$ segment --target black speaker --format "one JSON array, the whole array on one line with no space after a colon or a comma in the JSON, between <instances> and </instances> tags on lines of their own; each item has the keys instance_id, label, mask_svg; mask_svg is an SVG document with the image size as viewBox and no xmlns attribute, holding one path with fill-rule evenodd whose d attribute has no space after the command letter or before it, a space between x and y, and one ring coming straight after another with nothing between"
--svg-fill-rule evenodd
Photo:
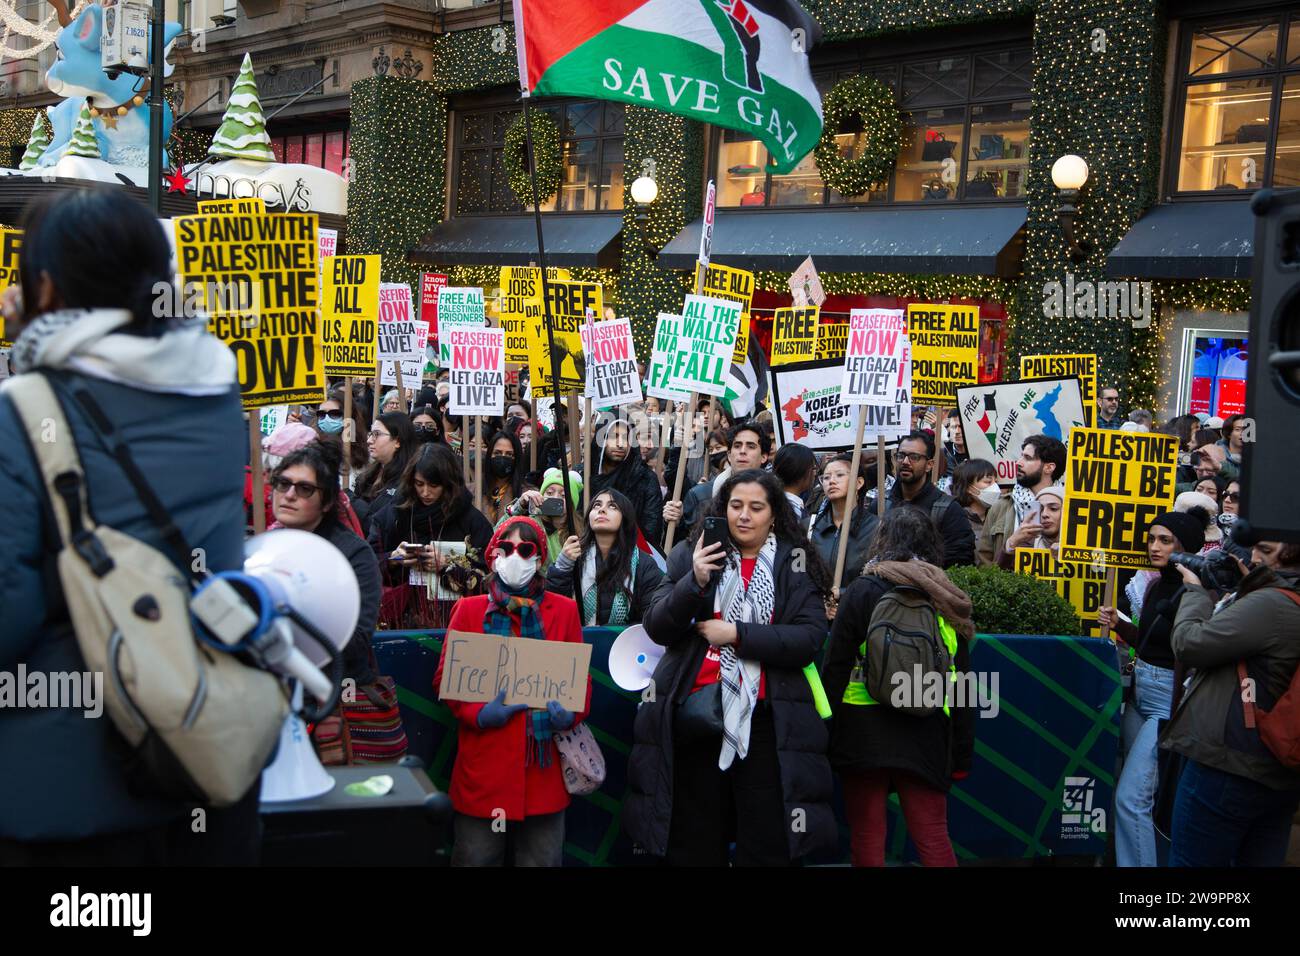
<instances>
[{"instance_id":1,"label":"black speaker","mask_svg":"<svg viewBox=\"0 0 1300 956\"><path fill-rule=\"evenodd\" d=\"M1251 208L1256 217L1254 242L1246 404L1247 423L1244 437L1240 513L1249 521L1257 540L1300 541L1300 504L1295 491L1300 472L1300 451L1295 440L1295 428L1300 422L1300 189L1264 190L1252 197Z\"/></svg>"}]
</instances>

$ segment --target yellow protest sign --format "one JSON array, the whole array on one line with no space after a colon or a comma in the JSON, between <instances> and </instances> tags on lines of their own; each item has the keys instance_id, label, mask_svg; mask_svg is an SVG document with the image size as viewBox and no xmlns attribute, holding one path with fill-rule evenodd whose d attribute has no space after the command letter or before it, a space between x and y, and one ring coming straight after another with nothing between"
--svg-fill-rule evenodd
<instances>
[{"instance_id":1,"label":"yellow protest sign","mask_svg":"<svg viewBox=\"0 0 1300 956\"><path fill-rule=\"evenodd\" d=\"M197 206L198 213L202 215L225 214L266 214L265 202L259 196L251 198L229 199L198 201Z\"/></svg>"},{"instance_id":2,"label":"yellow protest sign","mask_svg":"<svg viewBox=\"0 0 1300 956\"><path fill-rule=\"evenodd\" d=\"M542 288L540 269L536 267L502 267L499 274L500 298L498 310L500 327L505 331L506 362L523 364L529 362L529 345L531 325L543 315ZM567 281L571 278L568 270L550 267L547 274L548 281Z\"/></svg>"},{"instance_id":3,"label":"yellow protest sign","mask_svg":"<svg viewBox=\"0 0 1300 956\"><path fill-rule=\"evenodd\" d=\"M22 230L0 227L0 291L19 282L19 255L21 248L23 235ZM5 327L3 316L0 316L0 347L8 347L11 343Z\"/></svg>"},{"instance_id":4,"label":"yellow protest sign","mask_svg":"<svg viewBox=\"0 0 1300 956\"><path fill-rule=\"evenodd\" d=\"M1069 377L1076 377L1080 383L1081 397L1086 424L1090 427L1094 424L1094 414L1096 403L1097 356L1093 354L1054 354L1021 356L1020 375L1021 380Z\"/></svg>"},{"instance_id":5,"label":"yellow protest sign","mask_svg":"<svg viewBox=\"0 0 1300 956\"><path fill-rule=\"evenodd\" d=\"M750 312L755 285L754 272L718 265L709 265L704 275L702 295L739 302L743 309L732 358L733 363L742 365L747 355L751 321ZM698 286L700 280L699 266L697 262L695 279Z\"/></svg>"},{"instance_id":6,"label":"yellow protest sign","mask_svg":"<svg viewBox=\"0 0 1300 956\"><path fill-rule=\"evenodd\" d=\"M1016 573L1028 575L1053 585L1058 595L1069 602L1084 625L1086 636L1100 637L1099 610L1104 602L1106 575L1105 569L1089 564L1064 563L1057 560L1049 549L1033 548L1017 548L1014 553Z\"/></svg>"},{"instance_id":7,"label":"yellow protest sign","mask_svg":"<svg viewBox=\"0 0 1300 956\"><path fill-rule=\"evenodd\" d=\"M913 351L912 374L912 403L920 405L954 406L957 400L956 389L961 386L978 384L979 310L977 306L918 303L907 307L907 330Z\"/></svg>"},{"instance_id":8,"label":"yellow protest sign","mask_svg":"<svg viewBox=\"0 0 1300 956\"><path fill-rule=\"evenodd\" d=\"M381 257L377 255L358 256L332 256L323 269L321 301L326 372L331 375L354 376L373 375L377 364L377 343Z\"/></svg>"},{"instance_id":9,"label":"yellow protest sign","mask_svg":"<svg viewBox=\"0 0 1300 956\"><path fill-rule=\"evenodd\" d=\"M849 327L849 322L834 322L818 321L815 351L815 357L817 361L844 359L846 355Z\"/></svg>"},{"instance_id":10,"label":"yellow protest sign","mask_svg":"<svg viewBox=\"0 0 1300 956\"><path fill-rule=\"evenodd\" d=\"M244 408L320 401L325 393L319 307L317 218L314 214L290 213L273 215L194 215L174 218L178 266L187 315L193 304L207 311L209 331L226 344L235 355Z\"/></svg>"},{"instance_id":11,"label":"yellow protest sign","mask_svg":"<svg viewBox=\"0 0 1300 956\"><path fill-rule=\"evenodd\" d=\"M775 310L770 364L774 367L798 362L809 361L814 358L820 309L816 306L806 306L795 308L779 308Z\"/></svg>"},{"instance_id":12,"label":"yellow protest sign","mask_svg":"<svg viewBox=\"0 0 1300 956\"><path fill-rule=\"evenodd\" d=\"M1174 506L1177 464L1178 436L1153 433L1127 432L1076 426L1070 430L1068 441L1066 496L1062 519L1060 560L1124 568L1150 567L1147 552L1147 532L1154 519Z\"/></svg>"},{"instance_id":13,"label":"yellow protest sign","mask_svg":"<svg viewBox=\"0 0 1300 956\"><path fill-rule=\"evenodd\" d=\"M602 286L594 282L559 281L551 282L548 277L547 286L550 296L550 313L560 373L559 389L561 393L581 393L585 387L585 360L580 330L589 313L595 322L603 315ZM529 358L530 382L533 397L552 397L555 393L552 382L548 335L543 325L544 317L538 317L530 326Z\"/></svg>"}]
</instances>

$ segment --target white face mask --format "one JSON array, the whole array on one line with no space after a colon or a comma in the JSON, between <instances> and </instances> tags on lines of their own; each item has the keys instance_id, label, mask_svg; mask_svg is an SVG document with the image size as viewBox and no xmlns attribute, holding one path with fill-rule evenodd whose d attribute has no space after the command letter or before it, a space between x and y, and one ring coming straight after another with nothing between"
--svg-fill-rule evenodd
<instances>
[{"instance_id":1,"label":"white face mask","mask_svg":"<svg viewBox=\"0 0 1300 956\"><path fill-rule=\"evenodd\" d=\"M494 571L504 586L513 590L519 590L528 585L536 573L538 558L525 559L516 554L498 556L494 564Z\"/></svg>"},{"instance_id":2,"label":"white face mask","mask_svg":"<svg viewBox=\"0 0 1300 956\"><path fill-rule=\"evenodd\" d=\"M1001 491L999 486L996 482L989 485L980 491L978 495L979 500L987 507L992 507L997 503L1001 496Z\"/></svg>"}]
</instances>

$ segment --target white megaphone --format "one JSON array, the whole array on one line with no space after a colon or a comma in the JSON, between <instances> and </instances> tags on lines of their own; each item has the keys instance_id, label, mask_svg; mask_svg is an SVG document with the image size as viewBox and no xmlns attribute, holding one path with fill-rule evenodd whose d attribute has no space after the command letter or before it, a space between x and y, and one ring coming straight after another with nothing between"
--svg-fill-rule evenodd
<instances>
[{"instance_id":1,"label":"white megaphone","mask_svg":"<svg viewBox=\"0 0 1300 956\"><path fill-rule=\"evenodd\" d=\"M304 688L321 704L313 720L318 720L336 707L342 667L341 654L354 632L360 614L360 594L355 574L345 556L322 536L294 529L276 529L247 540L243 572L219 572L199 587L192 605L200 622L232 649L246 649L266 667L296 680L291 711L284 725L276 758L263 774L261 798L264 802L306 799L327 792L335 783L317 759L301 715ZM332 677L320 669L332 661Z\"/></svg>"},{"instance_id":2,"label":"white megaphone","mask_svg":"<svg viewBox=\"0 0 1300 956\"><path fill-rule=\"evenodd\" d=\"M614 642L609 651L609 675L619 687L629 691L641 691L650 684L654 671L666 651L665 647L650 639L643 626L638 624L625 629Z\"/></svg>"}]
</instances>

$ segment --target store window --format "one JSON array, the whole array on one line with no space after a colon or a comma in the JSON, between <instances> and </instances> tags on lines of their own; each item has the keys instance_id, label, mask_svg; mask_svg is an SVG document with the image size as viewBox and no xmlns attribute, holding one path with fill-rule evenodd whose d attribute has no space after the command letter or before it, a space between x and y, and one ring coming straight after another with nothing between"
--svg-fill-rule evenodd
<instances>
[{"instance_id":1,"label":"store window","mask_svg":"<svg viewBox=\"0 0 1300 956\"><path fill-rule=\"evenodd\" d=\"M1027 183L1030 122L1031 49L1026 45L986 52L940 57L930 56L887 63L874 62L817 71L813 79L823 94L844 76L870 75L893 89L904 118L904 136L895 171L889 179L860 196L842 196L824 184L811 153L789 174L778 176L767 173L768 152L757 139L733 130L721 130L717 142L716 175L720 207L745 207L1023 199ZM859 125L847 125L836 133L842 154L857 158L866 146L866 135Z\"/></svg>"},{"instance_id":2,"label":"store window","mask_svg":"<svg viewBox=\"0 0 1300 956\"><path fill-rule=\"evenodd\" d=\"M271 137L271 147L277 163L301 163L321 167L342 176L346 176L346 167L350 152L350 136L346 130L329 131Z\"/></svg>"},{"instance_id":3,"label":"store window","mask_svg":"<svg viewBox=\"0 0 1300 956\"><path fill-rule=\"evenodd\" d=\"M542 204L543 211L574 212L620 210L623 204L623 158L624 113L622 104L603 101L575 101L545 107L544 111L553 119L561 131L562 176L558 194ZM509 188L503 158L506 131L520 111L516 105L457 113L453 153L454 210L457 216L519 213L527 208Z\"/></svg>"},{"instance_id":4,"label":"store window","mask_svg":"<svg viewBox=\"0 0 1300 956\"><path fill-rule=\"evenodd\" d=\"M1180 123L1176 136L1178 162L1174 166L1174 192L1230 194L1253 190L1265 184L1281 187L1300 186L1300 11L1300 7L1271 15L1243 16L1186 24L1181 42L1176 110Z\"/></svg>"}]
</instances>

